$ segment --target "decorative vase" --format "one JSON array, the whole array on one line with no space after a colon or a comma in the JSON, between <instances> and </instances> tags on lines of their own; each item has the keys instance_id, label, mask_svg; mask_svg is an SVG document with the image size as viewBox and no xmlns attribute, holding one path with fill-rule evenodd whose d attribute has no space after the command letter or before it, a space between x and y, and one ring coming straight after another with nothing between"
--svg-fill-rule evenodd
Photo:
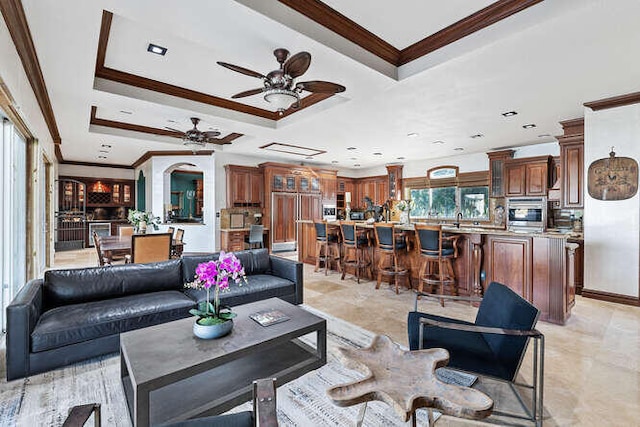
<instances>
[{"instance_id":1,"label":"decorative vase","mask_svg":"<svg viewBox=\"0 0 640 427\"><path fill-rule=\"evenodd\" d=\"M408 224L409 222L409 212L407 211L401 211L400 214L400 222L404 224Z\"/></svg>"},{"instance_id":2,"label":"decorative vase","mask_svg":"<svg viewBox=\"0 0 640 427\"><path fill-rule=\"evenodd\" d=\"M146 234L147 229L147 225L146 221L140 221L138 225L138 234Z\"/></svg>"},{"instance_id":3,"label":"decorative vase","mask_svg":"<svg viewBox=\"0 0 640 427\"><path fill-rule=\"evenodd\" d=\"M193 325L193 332L196 337L203 339L214 339L222 337L230 333L233 327L233 320L230 319L222 323L211 325L199 325L196 320Z\"/></svg>"}]
</instances>

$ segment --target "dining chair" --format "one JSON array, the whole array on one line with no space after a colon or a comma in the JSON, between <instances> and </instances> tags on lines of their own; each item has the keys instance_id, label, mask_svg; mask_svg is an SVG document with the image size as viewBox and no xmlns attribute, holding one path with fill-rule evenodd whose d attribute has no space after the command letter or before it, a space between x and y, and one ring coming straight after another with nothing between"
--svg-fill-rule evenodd
<instances>
[{"instance_id":1,"label":"dining chair","mask_svg":"<svg viewBox=\"0 0 640 427\"><path fill-rule=\"evenodd\" d=\"M184 233L184 229L182 229L178 228L175 234L175 239L173 239L177 242L183 242Z\"/></svg>"},{"instance_id":2,"label":"dining chair","mask_svg":"<svg viewBox=\"0 0 640 427\"><path fill-rule=\"evenodd\" d=\"M103 255L100 245L100 238L97 232L93 231L92 238L93 238L94 246L96 250L98 259L98 265L100 266L111 265L111 260Z\"/></svg>"},{"instance_id":3,"label":"dining chair","mask_svg":"<svg viewBox=\"0 0 640 427\"><path fill-rule=\"evenodd\" d=\"M172 237L170 233L155 233L153 234L143 234L139 235L135 234L132 236L131 247L131 254L130 263L149 263L170 260Z\"/></svg>"},{"instance_id":4,"label":"dining chair","mask_svg":"<svg viewBox=\"0 0 640 427\"><path fill-rule=\"evenodd\" d=\"M126 236L130 236L134 234L134 227L132 226L119 226L118 229L118 235L121 237Z\"/></svg>"},{"instance_id":5,"label":"dining chair","mask_svg":"<svg viewBox=\"0 0 640 427\"><path fill-rule=\"evenodd\" d=\"M172 239L175 232L175 228L173 227L168 227L166 231L172 235Z\"/></svg>"}]
</instances>

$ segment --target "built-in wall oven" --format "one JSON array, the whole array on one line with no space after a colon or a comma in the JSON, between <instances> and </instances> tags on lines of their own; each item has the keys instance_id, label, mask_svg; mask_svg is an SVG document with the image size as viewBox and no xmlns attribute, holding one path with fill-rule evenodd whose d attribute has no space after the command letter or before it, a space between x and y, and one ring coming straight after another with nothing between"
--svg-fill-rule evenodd
<instances>
[{"instance_id":1,"label":"built-in wall oven","mask_svg":"<svg viewBox=\"0 0 640 427\"><path fill-rule=\"evenodd\" d=\"M516 197L507 199L507 228L509 231L524 232L542 232L546 229L547 202L545 197Z\"/></svg>"}]
</instances>

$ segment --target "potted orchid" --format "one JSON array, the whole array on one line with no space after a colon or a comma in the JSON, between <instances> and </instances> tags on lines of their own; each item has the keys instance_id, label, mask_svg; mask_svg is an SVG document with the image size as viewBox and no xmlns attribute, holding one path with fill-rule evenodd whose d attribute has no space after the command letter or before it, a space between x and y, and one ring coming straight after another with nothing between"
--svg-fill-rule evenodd
<instances>
[{"instance_id":1,"label":"potted orchid","mask_svg":"<svg viewBox=\"0 0 640 427\"><path fill-rule=\"evenodd\" d=\"M129 211L128 217L128 221L134 226L136 233L146 233L147 227L152 226L155 231L159 229L158 225L160 224L160 218L154 216L152 212L148 212L140 211L133 209Z\"/></svg>"},{"instance_id":2,"label":"potted orchid","mask_svg":"<svg viewBox=\"0 0 640 427\"><path fill-rule=\"evenodd\" d=\"M400 211L400 221L403 223L409 223L409 215L411 210L415 208L415 202L412 200L401 200L395 205L396 209Z\"/></svg>"},{"instance_id":3,"label":"potted orchid","mask_svg":"<svg viewBox=\"0 0 640 427\"><path fill-rule=\"evenodd\" d=\"M185 288L206 289L206 300L198 304L198 309L192 309L188 312L196 317L193 328L195 335L203 339L217 338L228 334L234 325L232 319L237 316L229 308L220 305L220 292L229 289L230 282L234 282L240 286L247 281L244 268L239 260L233 253L221 251L218 259L199 264L196 269L195 281L185 284ZM210 293L212 288L214 292L213 303L211 302Z\"/></svg>"}]
</instances>

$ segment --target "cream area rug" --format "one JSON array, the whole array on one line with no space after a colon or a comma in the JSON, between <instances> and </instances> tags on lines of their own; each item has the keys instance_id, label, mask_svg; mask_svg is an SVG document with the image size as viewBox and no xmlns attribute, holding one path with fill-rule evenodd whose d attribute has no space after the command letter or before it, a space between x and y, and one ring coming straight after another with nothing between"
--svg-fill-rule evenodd
<instances>
[{"instance_id":1,"label":"cream area rug","mask_svg":"<svg viewBox=\"0 0 640 427\"><path fill-rule=\"evenodd\" d=\"M119 355L114 355L97 358L81 363L21 380L6 383L4 349L2 348L0 371L0 426L62 426L69 409L75 405L97 402L101 404L102 426L132 426L119 377ZM336 358L338 346L359 348L368 346L374 334L347 322L306 306L301 307L327 320L327 361L326 365L278 388L277 393L278 420L281 427L342 426L354 426L361 405L343 408L332 405L325 392L329 387L363 377L358 373L343 367ZM373 402L368 405L364 422L365 426L400 426L411 425L402 422L389 406L381 402ZM418 411L418 425L428 425L426 411ZM234 408L231 412L250 409L250 402Z\"/></svg>"}]
</instances>

